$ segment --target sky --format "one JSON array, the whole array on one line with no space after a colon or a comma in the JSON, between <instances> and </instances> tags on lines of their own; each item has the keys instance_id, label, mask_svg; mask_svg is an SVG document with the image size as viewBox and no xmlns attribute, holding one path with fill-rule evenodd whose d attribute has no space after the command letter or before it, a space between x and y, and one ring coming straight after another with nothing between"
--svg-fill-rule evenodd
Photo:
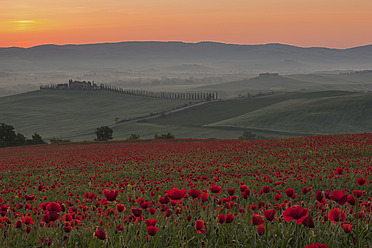
<instances>
[{"instance_id":1,"label":"sky","mask_svg":"<svg viewBox=\"0 0 372 248\"><path fill-rule=\"evenodd\" d=\"M364 45L372 44L372 0L366 0L186 0L39 0L1 0L0 9L0 47L28 47L45 44L76 44L133 41L181 41L188 42L213 41L227 43L250 44L282 43L305 47L317 47L346 48Z\"/></svg>"}]
</instances>

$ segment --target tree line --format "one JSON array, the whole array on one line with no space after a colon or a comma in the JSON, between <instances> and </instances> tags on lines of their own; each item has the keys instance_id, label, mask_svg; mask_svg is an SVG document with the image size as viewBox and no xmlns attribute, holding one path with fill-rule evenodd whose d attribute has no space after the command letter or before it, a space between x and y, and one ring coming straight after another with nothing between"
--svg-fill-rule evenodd
<instances>
[{"instance_id":1,"label":"tree line","mask_svg":"<svg viewBox=\"0 0 372 248\"><path fill-rule=\"evenodd\" d=\"M5 124L6 123L1 123L0 126L0 147L17 146L27 145L44 144L46 143L39 134L35 132L32 136L32 138L31 139L27 139L24 135L20 133L16 133L13 126Z\"/></svg>"},{"instance_id":2,"label":"tree line","mask_svg":"<svg viewBox=\"0 0 372 248\"><path fill-rule=\"evenodd\" d=\"M100 84L99 86L80 88L78 90L100 90L127 95L138 96L157 98L167 99L182 100L206 100L204 101L217 100L218 98L218 92L181 92L183 93L177 92L157 92L139 89L124 89L116 86L112 86L107 84ZM66 84L59 84L57 85L46 85L40 86L40 90L47 89L54 89L58 90L60 89L64 89L77 90L70 87Z\"/></svg>"}]
</instances>

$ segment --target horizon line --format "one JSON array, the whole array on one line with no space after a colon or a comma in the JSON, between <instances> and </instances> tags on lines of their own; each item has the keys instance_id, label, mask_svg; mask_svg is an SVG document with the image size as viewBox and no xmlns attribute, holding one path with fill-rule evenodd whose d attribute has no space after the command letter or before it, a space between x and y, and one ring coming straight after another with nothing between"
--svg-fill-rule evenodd
<instances>
[{"instance_id":1,"label":"horizon line","mask_svg":"<svg viewBox=\"0 0 372 248\"><path fill-rule=\"evenodd\" d=\"M147 43L145 42L152 43L174 43L193 44L208 43L212 43L228 45L254 46L275 45L280 45L301 48L322 48L336 50L346 50L360 47L371 46L372 43L344 48L340 48L321 46L305 46L283 43L278 42L258 43L232 43L228 42L216 41L205 40L193 42L189 41L173 40L128 40L126 41L115 41L99 42L77 43L66 43L62 44L50 43L40 44L27 47L15 46L4 47L0 47L0 49L18 48L21 49L28 49L45 46L72 46L95 45L113 44L128 43Z\"/></svg>"}]
</instances>

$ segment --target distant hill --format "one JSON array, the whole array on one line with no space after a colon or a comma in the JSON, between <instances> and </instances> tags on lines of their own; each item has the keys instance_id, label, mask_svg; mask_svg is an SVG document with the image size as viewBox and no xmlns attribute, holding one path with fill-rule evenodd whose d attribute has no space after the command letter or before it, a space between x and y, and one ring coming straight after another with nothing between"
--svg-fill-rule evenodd
<instances>
[{"instance_id":1,"label":"distant hill","mask_svg":"<svg viewBox=\"0 0 372 248\"><path fill-rule=\"evenodd\" d=\"M45 45L28 48L0 48L0 66L2 71L39 71L52 70L56 71L71 70L78 70L109 69L116 70L139 69L160 69L166 67L183 66L187 70L197 70L209 68L213 68L222 72L254 72L271 71L287 73L304 72L312 72L318 70L351 69L367 69L372 67L372 45L347 49L311 48L305 48L281 44L249 45L228 44L212 42L186 43L180 42L122 42L120 43L112 43L77 45ZM184 65L198 65L189 67Z\"/></svg>"}]
</instances>

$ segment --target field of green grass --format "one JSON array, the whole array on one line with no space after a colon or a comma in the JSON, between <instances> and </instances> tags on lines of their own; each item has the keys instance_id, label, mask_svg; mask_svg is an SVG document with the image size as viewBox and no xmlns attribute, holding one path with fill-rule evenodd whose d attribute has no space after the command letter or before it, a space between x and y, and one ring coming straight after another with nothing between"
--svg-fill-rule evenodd
<instances>
[{"instance_id":1,"label":"field of green grass","mask_svg":"<svg viewBox=\"0 0 372 248\"><path fill-rule=\"evenodd\" d=\"M290 97L286 100L231 118L209 124L207 125L212 127L219 126L229 127L252 128L280 131L288 131L309 134L324 134L347 133L359 133L372 131L372 110L370 106L372 106L372 94L359 94L359 93L347 95L331 96L333 95L316 97L313 93L308 93Z\"/></svg>"},{"instance_id":2,"label":"field of green grass","mask_svg":"<svg viewBox=\"0 0 372 248\"><path fill-rule=\"evenodd\" d=\"M372 120L372 93L357 93L338 91L323 91L310 93L286 93L261 97L240 98L208 103L204 105L192 108L185 111L149 121L114 127L115 138L120 139L128 137L132 133L137 133L143 138L153 138L155 133L173 132L177 138L227 138L236 139L245 131L249 131L261 136L272 138L309 135L343 133L355 133L372 132L370 124ZM83 140L92 140L94 135L79 137Z\"/></svg>"},{"instance_id":3,"label":"field of green grass","mask_svg":"<svg viewBox=\"0 0 372 248\"><path fill-rule=\"evenodd\" d=\"M88 91L41 90L10 96L0 98L0 121L15 127L15 131L23 134L28 138L35 132L39 133L43 138L61 137L65 137L84 132L94 130L98 127L104 125L110 125L116 122L116 117L120 121L149 115L152 113L161 113L172 109L181 107L189 103L189 101L181 100L172 100L143 97L139 97L116 94L108 92Z\"/></svg>"}]
</instances>

